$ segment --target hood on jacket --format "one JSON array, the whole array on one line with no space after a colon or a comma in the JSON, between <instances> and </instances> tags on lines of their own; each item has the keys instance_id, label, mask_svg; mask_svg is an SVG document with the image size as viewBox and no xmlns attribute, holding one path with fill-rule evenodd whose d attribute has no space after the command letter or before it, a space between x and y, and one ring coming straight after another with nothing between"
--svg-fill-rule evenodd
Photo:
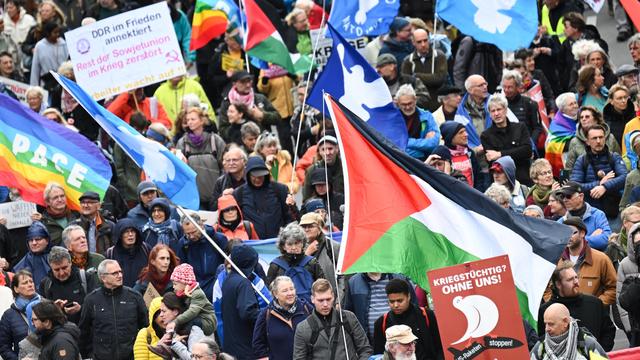
<instances>
[{"instance_id":1,"label":"hood on jacket","mask_svg":"<svg viewBox=\"0 0 640 360\"><path fill-rule=\"evenodd\" d=\"M150 214L154 207L158 206L161 207L165 215L165 221L171 219L171 210L169 202L167 199L159 197L151 201L149 205L149 213L150 211Z\"/></svg>"},{"instance_id":2,"label":"hood on jacket","mask_svg":"<svg viewBox=\"0 0 640 360\"><path fill-rule=\"evenodd\" d=\"M586 134L582 131L584 131L579 121L577 123L576 138L577 138L586 145L586 139L587 141ZM609 125L605 122L601 124L598 124L602 126L605 128L605 143L608 138L610 134L610 129Z\"/></svg>"},{"instance_id":3,"label":"hood on jacket","mask_svg":"<svg viewBox=\"0 0 640 360\"><path fill-rule=\"evenodd\" d=\"M222 195L218 200L218 223L220 223L222 216L223 211L231 207L235 207L242 222L243 218L241 210L235 199L232 195Z\"/></svg>"},{"instance_id":4,"label":"hood on jacket","mask_svg":"<svg viewBox=\"0 0 640 360\"><path fill-rule=\"evenodd\" d=\"M258 262L258 255L256 251L252 246L243 245L233 247L231 254L231 259L242 271L245 275L249 276L253 271Z\"/></svg>"},{"instance_id":5,"label":"hood on jacket","mask_svg":"<svg viewBox=\"0 0 640 360\"><path fill-rule=\"evenodd\" d=\"M441 134L445 145L449 148L453 148L452 140L457 133L465 126L460 123L455 121L445 121L440 127Z\"/></svg>"},{"instance_id":6,"label":"hood on jacket","mask_svg":"<svg viewBox=\"0 0 640 360\"><path fill-rule=\"evenodd\" d=\"M159 315L161 303L162 301L162 297L156 297L150 302L148 310L149 322L149 324L147 328L147 331L154 336L158 337L155 330L153 325L155 324L154 319L156 313Z\"/></svg>"},{"instance_id":7,"label":"hood on jacket","mask_svg":"<svg viewBox=\"0 0 640 360\"><path fill-rule=\"evenodd\" d=\"M130 228L136 230L136 246L139 246L142 242L142 234L140 230L136 225L134 221L128 218L123 218L118 221L114 227L112 234L112 241L114 245L120 245L121 237L122 234L125 230Z\"/></svg>"},{"instance_id":8,"label":"hood on jacket","mask_svg":"<svg viewBox=\"0 0 640 360\"><path fill-rule=\"evenodd\" d=\"M638 224L635 224L631 227L627 236L627 254L629 258L632 262L636 263L636 257L635 250L633 244L633 238L635 234L639 231L640 231L640 223L636 223Z\"/></svg>"},{"instance_id":9,"label":"hood on jacket","mask_svg":"<svg viewBox=\"0 0 640 360\"><path fill-rule=\"evenodd\" d=\"M34 221L28 228L26 238L28 252L32 253L29 246L29 241L34 238L38 237L47 239L47 247L43 253L48 253L53 245L52 244L50 236L48 231L46 227L42 222L38 221Z\"/></svg>"},{"instance_id":10,"label":"hood on jacket","mask_svg":"<svg viewBox=\"0 0 640 360\"><path fill-rule=\"evenodd\" d=\"M511 188L515 188L516 176L515 178L516 168L514 161L511 156L507 156L503 156L496 160L495 162L501 165L502 168L507 177L508 180L511 185Z\"/></svg>"},{"instance_id":11,"label":"hood on jacket","mask_svg":"<svg viewBox=\"0 0 640 360\"><path fill-rule=\"evenodd\" d=\"M266 171L265 179L264 183L262 187L264 187L269 184L270 180L269 171L263 159L259 156L249 156L245 170L245 180L248 186L254 187L251 182L249 175L252 171L257 170L262 170Z\"/></svg>"}]
</instances>

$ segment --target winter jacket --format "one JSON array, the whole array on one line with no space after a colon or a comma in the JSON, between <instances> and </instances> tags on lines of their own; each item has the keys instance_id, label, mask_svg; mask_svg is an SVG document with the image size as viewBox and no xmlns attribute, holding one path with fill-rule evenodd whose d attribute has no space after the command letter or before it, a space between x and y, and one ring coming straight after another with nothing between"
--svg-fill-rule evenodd
<instances>
[{"instance_id":1,"label":"winter jacket","mask_svg":"<svg viewBox=\"0 0 640 360\"><path fill-rule=\"evenodd\" d=\"M80 359L80 350L78 344L80 336L80 330L73 322L66 322L65 324L56 326L52 329L44 332L41 337L42 347L39 359L48 360L55 360L76 359Z\"/></svg>"},{"instance_id":2,"label":"winter jacket","mask_svg":"<svg viewBox=\"0 0 640 360\"><path fill-rule=\"evenodd\" d=\"M178 142L176 146L185 156L188 164L197 174L196 181L200 197L201 205L211 203L215 183L221 172L225 142L218 134L206 132L202 132L203 142L199 147L192 143L188 136L183 136Z\"/></svg>"},{"instance_id":3,"label":"winter jacket","mask_svg":"<svg viewBox=\"0 0 640 360\"><path fill-rule=\"evenodd\" d=\"M251 221L254 225L256 231L261 239L277 237L280 227L284 226L293 220L285 201L287 196L288 190L285 185L270 180L270 176L266 176L263 185L259 188L254 187L250 182L249 175L252 170L259 169L263 169L268 170L262 159L254 156L249 158L246 168L246 183L234 190L233 195L241 209L245 219Z\"/></svg>"},{"instance_id":4,"label":"winter jacket","mask_svg":"<svg viewBox=\"0 0 640 360\"><path fill-rule=\"evenodd\" d=\"M508 108L520 122L526 124L530 137L535 145L539 137L543 130L539 116L538 107L537 103L527 96L519 94L508 100Z\"/></svg>"},{"instance_id":5,"label":"winter jacket","mask_svg":"<svg viewBox=\"0 0 640 360\"><path fill-rule=\"evenodd\" d=\"M222 194L225 189L230 188L234 189L245 183L245 179L244 174L239 181L236 181L229 173L225 172L220 175L216 181L212 198L212 202L210 207L213 211L218 210L218 201Z\"/></svg>"},{"instance_id":6,"label":"winter jacket","mask_svg":"<svg viewBox=\"0 0 640 360\"><path fill-rule=\"evenodd\" d=\"M637 166L640 164L636 164L636 168L629 172L625 180L624 188L622 196L619 206L620 212L630 204L633 203L629 200L631 199L632 192L640 183L640 168Z\"/></svg>"},{"instance_id":7,"label":"winter jacket","mask_svg":"<svg viewBox=\"0 0 640 360\"><path fill-rule=\"evenodd\" d=\"M165 214L165 221L156 225L150 217L147 223L143 226L141 230L144 242L150 250L157 244L163 244L168 246L173 250L177 249L179 240L183 235L182 228L179 222L170 217L171 212L171 208L167 199L163 198L157 198L150 202L149 206L152 210L155 206L160 206L163 210Z\"/></svg>"},{"instance_id":8,"label":"winter jacket","mask_svg":"<svg viewBox=\"0 0 640 360\"><path fill-rule=\"evenodd\" d=\"M305 258L304 253L299 261L295 263L288 261L287 257L283 255L278 256L270 263L268 268L267 275L266 284L270 284L274 281L276 277L286 275L285 269L280 266L276 264L275 260L282 261L288 264L289 267L293 268L299 265L301 261ZM326 278L326 276L315 258L312 258L303 268L310 274L312 279L311 283L307 283L306 286L307 289L311 289L312 283L317 280L321 278ZM298 291L298 296L300 296L301 289L297 289ZM308 297L304 300L311 301Z\"/></svg>"},{"instance_id":9,"label":"winter jacket","mask_svg":"<svg viewBox=\"0 0 640 360\"><path fill-rule=\"evenodd\" d=\"M124 286L133 287L143 267L147 266L148 262L148 257L150 250L143 240L142 234L139 229L131 219L121 219L115 226L113 234L113 241L114 245L106 251L106 258L118 261L123 271L123 282ZM126 249L121 243L122 232L127 229L134 229L136 233L136 241L132 248Z\"/></svg>"},{"instance_id":10,"label":"winter jacket","mask_svg":"<svg viewBox=\"0 0 640 360\"><path fill-rule=\"evenodd\" d=\"M149 219L151 215L150 210L140 202L136 206L129 210L127 214L127 218L133 221L134 225L140 229L146 224ZM180 221L180 216L177 211L175 207L171 206L171 217L173 220Z\"/></svg>"},{"instance_id":11,"label":"winter jacket","mask_svg":"<svg viewBox=\"0 0 640 360\"><path fill-rule=\"evenodd\" d=\"M183 236L180 240L178 250L176 254L181 260L181 262L190 264L194 269L195 275L200 287L210 301L216 276L216 271L219 265L224 263L224 259L220 253L214 248L204 236L197 240L190 240ZM227 238L223 235L214 231L211 226L205 224L204 229L211 239L213 239L221 249L227 248Z\"/></svg>"},{"instance_id":12,"label":"winter jacket","mask_svg":"<svg viewBox=\"0 0 640 360\"><path fill-rule=\"evenodd\" d=\"M90 293L86 298L82 308L81 318L79 326L83 335L80 340L80 347L84 358L92 358L96 360L128 360L132 359L134 341L139 330L149 325L146 306L141 295L127 286L122 286L114 289L99 288Z\"/></svg>"},{"instance_id":13,"label":"winter jacket","mask_svg":"<svg viewBox=\"0 0 640 360\"><path fill-rule=\"evenodd\" d=\"M448 77L447 60L446 55L439 50L436 50L434 71L432 72L432 67L433 49L430 49L428 53L423 57L424 62L416 51L413 52L402 61L400 68L400 73L407 75L412 75L420 79L427 88L429 92L430 97L427 110L434 111L438 108L439 104L437 101L437 90L444 84Z\"/></svg>"},{"instance_id":14,"label":"winter jacket","mask_svg":"<svg viewBox=\"0 0 640 360\"><path fill-rule=\"evenodd\" d=\"M296 298L296 309L293 314L278 308L274 304L275 300L267 307L261 310L257 318L253 334L253 339L252 343L255 358L260 358L267 357L271 360L293 360L293 354L294 336L298 324L305 320L313 311L313 305Z\"/></svg>"},{"instance_id":15,"label":"winter jacket","mask_svg":"<svg viewBox=\"0 0 640 360\"><path fill-rule=\"evenodd\" d=\"M217 222L215 226L215 230L225 235L229 239L250 240L248 239L257 240L259 238L252 223L248 220L244 220L241 210L233 196L229 195L223 195L218 199L216 208L219 209ZM223 224L223 211L231 207L236 207L240 220L234 230L228 227ZM245 227L249 224L249 228Z\"/></svg>"},{"instance_id":16,"label":"winter jacket","mask_svg":"<svg viewBox=\"0 0 640 360\"><path fill-rule=\"evenodd\" d=\"M338 338L335 354L343 354L348 351L349 355L349 359L367 360L372 354L372 348L362 327L353 313L343 309L342 314L344 325L339 327L340 318L337 310L333 310L327 317L320 315L315 311L305 320L299 324L295 331L293 357L295 359L303 359L322 360L331 359L331 339L337 336ZM311 324L312 321L316 323L320 329L315 343L311 343L313 332ZM325 329L329 327L329 336ZM346 350L345 345L344 338L346 338Z\"/></svg>"},{"instance_id":17,"label":"winter jacket","mask_svg":"<svg viewBox=\"0 0 640 360\"><path fill-rule=\"evenodd\" d=\"M288 75L283 75L272 78L265 77L265 70L261 70L257 84L257 88L261 93L265 94L282 119L287 119L291 117L293 113L293 105L294 103L292 89L294 85L294 80Z\"/></svg>"},{"instance_id":18,"label":"winter jacket","mask_svg":"<svg viewBox=\"0 0 640 360\"><path fill-rule=\"evenodd\" d=\"M379 52L378 56L388 53L392 55L396 58L396 64L399 68L406 57L410 55L415 49L412 42L410 40L404 41L399 41L392 37L388 37L390 38L385 39Z\"/></svg>"},{"instance_id":19,"label":"winter jacket","mask_svg":"<svg viewBox=\"0 0 640 360\"><path fill-rule=\"evenodd\" d=\"M269 129L271 125L276 125L281 121L281 117L270 101L269 101L265 95L254 91L254 105L264 112L264 117L259 123L262 129ZM227 115L227 111L230 104L228 97L225 97L222 101L218 113L218 129L220 133L225 133L230 125Z\"/></svg>"},{"instance_id":20,"label":"winter jacket","mask_svg":"<svg viewBox=\"0 0 640 360\"><path fill-rule=\"evenodd\" d=\"M192 78L184 77L174 88L169 79L158 87L153 96L162 104L169 118L174 124L181 109L183 97L188 94L193 94L197 96L201 104L207 105L207 113L211 121L216 122L215 112L202 86L199 82Z\"/></svg>"},{"instance_id":21,"label":"winter jacket","mask_svg":"<svg viewBox=\"0 0 640 360\"><path fill-rule=\"evenodd\" d=\"M615 109L611 103L607 103L603 110L603 117L606 123L608 124L612 134L618 142L622 142L625 125L636 116L633 100L629 99L628 98L626 107L621 114Z\"/></svg>"},{"instance_id":22,"label":"winter jacket","mask_svg":"<svg viewBox=\"0 0 640 360\"><path fill-rule=\"evenodd\" d=\"M574 297L566 297L554 296L547 302L540 306L538 317L538 336L545 336L545 325L543 319L544 312L551 304L558 303L565 305L569 310L571 317L579 320L579 325L588 329L605 351L609 351L613 348L616 329L609 315L608 307L604 306L601 300L593 296L581 293Z\"/></svg>"},{"instance_id":23,"label":"winter jacket","mask_svg":"<svg viewBox=\"0 0 640 360\"><path fill-rule=\"evenodd\" d=\"M54 301L59 299L71 302L76 302L81 305L83 304L86 296L100 285L96 277L92 275L96 273L95 268L88 273L72 265L70 277L66 281L61 281L55 278L51 272L48 275L40 284L38 289L38 293L45 298ZM73 314L66 314L67 320L78 325L80 318L80 312ZM82 276L84 275L86 290L83 284ZM81 275L81 271L85 273Z\"/></svg>"},{"instance_id":24,"label":"winter jacket","mask_svg":"<svg viewBox=\"0 0 640 360\"><path fill-rule=\"evenodd\" d=\"M627 173L627 169L621 156L617 153L612 153L606 147L602 153L594 154L590 151L588 151L577 159L571 174L570 180L580 183L583 189L585 196L585 201L597 208L602 209L604 198L596 199L592 198L589 192L601 183L597 172L603 171L605 174L614 171L616 176L603 184L608 194L617 195L619 197L623 189Z\"/></svg>"},{"instance_id":25,"label":"winter jacket","mask_svg":"<svg viewBox=\"0 0 640 360\"><path fill-rule=\"evenodd\" d=\"M440 139L440 130L435 120L430 112L419 108L417 108L421 129L419 138L409 138L407 144L405 151L414 158L424 160L439 143ZM427 133L434 132L434 137L426 138Z\"/></svg>"},{"instance_id":26,"label":"winter jacket","mask_svg":"<svg viewBox=\"0 0 640 360\"><path fill-rule=\"evenodd\" d=\"M138 111L142 112L151 123L159 122L165 126L168 130L172 130L172 122L169 118L163 106L154 98L145 98L136 104L128 91L119 95L111 102L107 108L108 110L121 119L128 123L133 114Z\"/></svg>"},{"instance_id":27,"label":"winter jacket","mask_svg":"<svg viewBox=\"0 0 640 360\"><path fill-rule=\"evenodd\" d=\"M96 219L96 246L95 253L104 254L108 248L112 246L112 234L115 223L110 220L105 218L104 215L99 213ZM80 225L85 230L85 234L87 234L87 243L89 243L89 233L91 226L91 220L81 216L70 224Z\"/></svg>"},{"instance_id":28,"label":"winter jacket","mask_svg":"<svg viewBox=\"0 0 640 360\"><path fill-rule=\"evenodd\" d=\"M576 161L580 156L585 154L587 150L586 140L586 135L579 121L577 125L576 136L570 140L567 155L564 166L566 170L572 171ZM620 147L619 143L611 133L610 133L608 124L605 123L601 125L605 128L606 145L610 151L620 154Z\"/></svg>"},{"instance_id":29,"label":"winter jacket","mask_svg":"<svg viewBox=\"0 0 640 360\"><path fill-rule=\"evenodd\" d=\"M587 227L587 232L586 239L589 243L590 247L604 252L608 242L608 238L611 233L611 228L604 212L592 206L585 202L586 210L582 218L583 221ZM563 223L566 218L571 215L568 213L557 221ZM596 229L601 229L603 232L597 235L592 235Z\"/></svg>"},{"instance_id":30,"label":"winter jacket","mask_svg":"<svg viewBox=\"0 0 640 360\"><path fill-rule=\"evenodd\" d=\"M502 53L496 46L486 43L478 42L470 36L464 36L460 42L455 56L452 75L455 86L464 90L464 82L471 74L478 74L483 76L488 84L488 92L493 93L500 82L502 75Z\"/></svg>"},{"instance_id":31,"label":"winter jacket","mask_svg":"<svg viewBox=\"0 0 640 360\"><path fill-rule=\"evenodd\" d=\"M17 360L18 358L19 342L27 336L28 332L28 326L26 320L26 313L21 312L13 303L10 308L3 313L0 319L0 356L5 360Z\"/></svg>"},{"instance_id":32,"label":"winter jacket","mask_svg":"<svg viewBox=\"0 0 640 360\"><path fill-rule=\"evenodd\" d=\"M177 329L184 329L187 324L197 318L201 321L199 326L207 336L214 333L217 321L212 305L201 288L197 285L195 288L189 291L185 291L185 296L184 301L188 304L187 309L177 316L174 320Z\"/></svg>"},{"instance_id":33,"label":"winter jacket","mask_svg":"<svg viewBox=\"0 0 640 360\"><path fill-rule=\"evenodd\" d=\"M4 33L8 34L14 42L15 44L20 45L23 43L29 31L36 23L35 19L30 15L26 11L23 7L19 7L19 13L18 21L14 22L6 11L3 16L4 24ZM19 64L14 64L17 66Z\"/></svg>"},{"instance_id":34,"label":"winter jacket","mask_svg":"<svg viewBox=\"0 0 640 360\"><path fill-rule=\"evenodd\" d=\"M329 184L331 191L345 194L344 193L344 181L342 165L339 154L333 165L327 167ZM314 195L313 186L311 185L310 174L317 168L324 168L325 166L324 160L321 160L308 167L305 173L305 180L303 188L303 201L306 201Z\"/></svg>"},{"instance_id":35,"label":"winter jacket","mask_svg":"<svg viewBox=\"0 0 640 360\"><path fill-rule=\"evenodd\" d=\"M65 227L61 226L49 213L46 209L42 214L42 217L40 221L42 223L46 226L48 233L49 233L51 246L65 246L62 242L62 233ZM67 210L65 216L68 223L71 224L72 222L80 217L79 213L75 211Z\"/></svg>"},{"instance_id":36,"label":"winter jacket","mask_svg":"<svg viewBox=\"0 0 640 360\"><path fill-rule=\"evenodd\" d=\"M481 141L485 151L490 150L500 151L503 156L511 156L516 166L516 179L526 185L530 184L529 169L532 152L531 139L527 126L523 123L512 123L507 120L507 126L503 128L492 126L487 129L480 135Z\"/></svg>"},{"instance_id":37,"label":"winter jacket","mask_svg":"<svg viewBox=\"0 0 640 360\"><path fill-rule=\"evenodd\" d=\"M598 355L598 359L607 359L607 355L605 351L594 337L586 331L579 328L577 346L577 353L585 359L597 359L590 354ZM536 344L530 352L530 360L541 360L548 359L545 354L547 350L544 345L544 336Z\"/></svg>"},{"instance_id":38,"label":"winter jacket","mask_svg":"<svg viewBox=\"0 0 640 360\"><path fill-rule=\"evenodd\" d=\"M28 245L29 233L30 230L35 227L40 227L43 225L38 222L34 222L29 228L26 239L28 252L13 268L14 273L24 269L30 271L33 277L34 285L36 286L46 277L50 270L50 268L47 257L53 245L49 239L47 246L44 251L36 254L31 251Z\"/></svg>"},{"instance_id":39,"label":"winter jacket","mask_svg":"<svg viewBox=\"0 0 640 360\"><path fill-rule=\"evenodd\" d=\"M135 339L133 350L133 356L135 360L161 360L162 358L149 351L147 345L153 345L157 344L161 336L162 335L157 334L155 329L157 325L155 325L154 320L157 314L159 317L160 307L162 300L161 296L153 299L149 305L148 314L148 326L139 330Z\"/></svg>"}]
</instances>

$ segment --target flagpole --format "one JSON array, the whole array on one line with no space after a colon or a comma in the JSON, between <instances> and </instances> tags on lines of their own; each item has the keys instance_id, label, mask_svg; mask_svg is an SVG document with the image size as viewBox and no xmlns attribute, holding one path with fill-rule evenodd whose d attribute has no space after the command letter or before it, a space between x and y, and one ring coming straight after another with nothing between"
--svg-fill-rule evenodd
<instances>
[{"instance_id":1,"label":"flagpole","mask_svg":"<svg viewBox=\"0 0 640 360\"><path fill-rule=\"evenodd\" d=\"M435 70L435 60L436 50L434 44L430 43L432 54L431 73L433 74ZM432 34L436 34L437 32L437 13L434 13L433 30ZM429 41L429 39L426 40Z\"/></svg>"},{"instance_id":2,"label":"flagpole","mask_svg":"<svg viewBox=\"0 0 640 360\"><path fill-rule=\"evenodd\" d=\"M204 230L199 223L195 221L192 217L184 208L179 205L175 204L169 200L196 228L211 244L228 263L232 266L235 271L244 278L248 280L255 292L268 304L271 303L266 297L257 287L252 281L247 278L247 277L241 270L221 248L211 238Z\"/></svg>"},{"instance_id":3,"label":"flagpole","mask_svg":"<svg viewBox=\"0 0 640 360\"><path fill-rule=\"evenodd\" d=\"M245 23L243 22L243 18L242 13L245 13L245 17L246 17L246 13L244 10L246 7L244 3L244 0L240 0L242 1L239 1L240 7L240 17L241 27L243 38L243 43L246 42L246 36L248 35L244 33L245 27ZM249 60L248 54L246 50L244 50L245 46L243 46L243 50L245 54L245 60L246 70L249 74L250 73L250 69ZM247 33L248 33L248 27L247 29Z\"/></svg>"}]
</instances>

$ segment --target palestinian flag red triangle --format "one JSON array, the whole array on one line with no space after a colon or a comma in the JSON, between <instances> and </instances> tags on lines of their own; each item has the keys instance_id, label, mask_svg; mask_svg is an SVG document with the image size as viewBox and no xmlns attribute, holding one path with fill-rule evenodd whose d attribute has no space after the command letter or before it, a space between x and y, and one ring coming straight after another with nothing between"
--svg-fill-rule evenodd
<instances>
[{"instance_id":1,"label":"palestinian flag red triangle","mask_svg":"<svg viewBox=\"0 0 640 360\"><path fill-rule=\"evenodd\" d=\"M281 21L275 8L265 0L244 0L246 8L247 29L245 49L249 54L262 60L276 64L284 68L292 74L296 71L289 50L284 42L284 35L285 29Z\"/></svg>"}]
</instances>

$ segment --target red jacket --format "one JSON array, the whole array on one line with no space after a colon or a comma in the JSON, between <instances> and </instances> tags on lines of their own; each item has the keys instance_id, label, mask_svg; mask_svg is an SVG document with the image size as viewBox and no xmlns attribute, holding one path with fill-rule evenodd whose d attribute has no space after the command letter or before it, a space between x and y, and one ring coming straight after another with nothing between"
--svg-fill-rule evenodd
<instances>
[{"instance_id":1,"label":"red jacket","mask_svg":"<svg viewBox=\"0 0 640 360\"><path fill-rule=\"evenodd\" d=\"M162 105L158 102L154 100L154 105L156 109L157 116L153 117L151 115L152 102L150 98L146 98L138 102L138 110L136 110L136 106L134 102L127 91L117 96L115 100L106 108L115 115L129 124L131 115L137 111L142 112L151 123L157 122L161 123L170 130L172 129L172 123Z\"/></svg>"}]
</instances>

